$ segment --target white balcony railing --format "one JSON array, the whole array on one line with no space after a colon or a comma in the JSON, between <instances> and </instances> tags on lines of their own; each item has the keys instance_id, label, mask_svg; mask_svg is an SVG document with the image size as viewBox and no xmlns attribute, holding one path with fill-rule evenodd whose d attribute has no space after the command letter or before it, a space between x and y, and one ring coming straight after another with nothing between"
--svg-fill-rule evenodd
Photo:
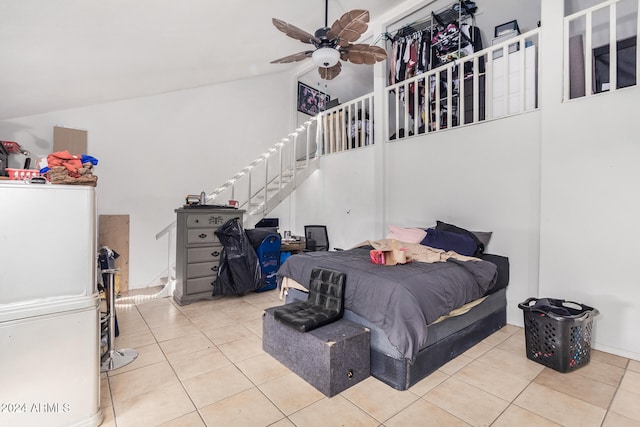
<instances>
[{"instance_id":1,"label":"white balcony railing","mask_svg":"<svg viewBox=\"0 0 640 427\"><path fill-rule=\"evenodd\" d=\"M564 100L592 96L602 92L613 91L636 84L640 76L637 64L640 63L640 52L637 48L637 36L640 31L640 22L638 15L640 0L609 0L569 15L564 18ZM616 46L615 50L610 48Z\"/></svg>"},{"instance_id":2,"label":"white balcony railing","mask_svg":"<svg viewBox=\"0 0 640 427\"><path fill-rule=\"evenodd\" d=\"M322 142L321 154L329 154L372 145L374 140L372 121L374 112L373 94L371 93L358 98L326 111L320 114L320 118L322 125L322 138L318 139Z\"/></svg>"},{"instance_id":3,"label":"white balcony railing","mask_svg":"<svg viewBox=\"0 0 640 427\"><path fill-rule=\"evenodd\" d=\"M386 87L389 117L386 132L388 140L402 139L407 137L466 125L533 110L538 107L538 72L537 47L539 43L539 28L528 32L406 80Z\"/></svg>"}]
</instances>

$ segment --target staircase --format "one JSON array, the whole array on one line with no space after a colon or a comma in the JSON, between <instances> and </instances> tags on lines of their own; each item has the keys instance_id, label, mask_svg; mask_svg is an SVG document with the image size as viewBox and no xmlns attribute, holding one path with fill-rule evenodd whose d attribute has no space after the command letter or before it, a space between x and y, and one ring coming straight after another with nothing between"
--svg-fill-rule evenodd
<instances>
[{"instance_id":1,"label":"staircase","mask_svg":"<svg viewBox=\"0 0 640 427\"><path fill-rule=\"evenodd\" d=\"M272 147L248 165L219 187L206 196L206 204L215 205L227 205L230 199L237 201L239 208L245 210L244 221L244 228L251 228L261 219L274 209L294 191L298 185L318 169L319 159L317 149L317 141L318 133L316 124L319 116L311 119Z\"/></svg>"},{"instance_id":2,"label":"staircase","mask_svg":"<svg viewBox=\"0 0 640 427\"><path fill-rule=\"evenodd\" d=\"M319 115L308 121L273 146L223 184L207 195L205 199L207 205L227 205L231 199L237 201L239 209L245 210L243 228L251 228L266 215L274 209L284 200L306 179L319 168L319 151L322 126L317 126L323 115ZM168 246L167 273L166 283L162 295L172 295L175 284L175 234L176 222L174 221L156 234L156 241L167 235Z\"/></svg>"}]
</instances>

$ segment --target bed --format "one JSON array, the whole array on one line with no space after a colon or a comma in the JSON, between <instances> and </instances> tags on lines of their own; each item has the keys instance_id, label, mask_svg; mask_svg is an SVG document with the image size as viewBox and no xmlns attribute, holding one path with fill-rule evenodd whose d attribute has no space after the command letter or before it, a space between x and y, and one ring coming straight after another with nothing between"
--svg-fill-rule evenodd
<instances>
[{"instance_id":1,"label":"bed","mask_svg":"<svg viewBox=\"0 0 640 427\"><path fill-rule=\"evenodd\" d=\"M412 262L395 265L376 265L370 261L370 250L377 246L364 244L350 250L325 252L310 252L291 256L278 270L278 284L286 296L286 302L306 299L305 285L309 280L312 267L323 267L343 272L347 274L344 318L371 329L371 375L399 390L407 389L452 359L502 327L506 324L506 290L509 272L508 258L499 255L477 254L472 258L461 256L450 256L450 252L434 249L444 260L437 262L425 262L419 257ZM420 252L425 247L421 245L404 245Z\"/></svg>"}]
</instances>

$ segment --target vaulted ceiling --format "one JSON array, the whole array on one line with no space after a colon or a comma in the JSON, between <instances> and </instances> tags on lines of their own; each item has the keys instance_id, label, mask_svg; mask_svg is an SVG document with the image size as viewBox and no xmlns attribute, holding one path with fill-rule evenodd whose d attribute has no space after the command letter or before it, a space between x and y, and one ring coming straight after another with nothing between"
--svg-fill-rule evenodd
<instances>
[{"instance_id":1,"label":"vaulted ceiling","mask_svg":"<svg viewBox=\"0 0 640 427\"><path fill-rule=\"evenodd\" d=\"M296 52L306 50L308 46L284 35L271 24L271 17L277 17L311 33L324 24L325 2L321 0L233 0L227 1L197 0L3 0L0 5L0 120L70 108L197 87L269 73L280 72L296 65L270 64L271 60ZM389 0L329 0L329 25L347 11L359 8L369 10L373 19L398 4Z\"/></svg>"}]
</instances>

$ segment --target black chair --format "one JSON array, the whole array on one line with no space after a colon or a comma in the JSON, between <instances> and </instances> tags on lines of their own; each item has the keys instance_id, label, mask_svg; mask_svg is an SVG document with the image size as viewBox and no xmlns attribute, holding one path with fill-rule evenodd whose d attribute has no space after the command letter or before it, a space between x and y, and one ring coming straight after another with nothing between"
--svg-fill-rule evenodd
<instances>
[{"instance_id":1,"label":"black chair","mask_svg":"<svg viewBox=\"0 0 640 427\"><path fill-rule=\"evenodd\" d=\"M306 251L329 251L329 242L327 230L327 227L323 225L304 225L305 233Z\"/></svg>"},{"instance_id":2,"label":"black chair","mask_svg":"<svg viewBox=\"0 0 640 427\"><path fill-rule=\"evenodd\" d=\"M307 301L299 301L286 304L274 311L274 318L301 332L307 332L340 319L343 315L344 305L344 290L346 279L346 275L340 272L316 267L312 271L309 286L309 293Z\"/></svg>"}]
</instances>

